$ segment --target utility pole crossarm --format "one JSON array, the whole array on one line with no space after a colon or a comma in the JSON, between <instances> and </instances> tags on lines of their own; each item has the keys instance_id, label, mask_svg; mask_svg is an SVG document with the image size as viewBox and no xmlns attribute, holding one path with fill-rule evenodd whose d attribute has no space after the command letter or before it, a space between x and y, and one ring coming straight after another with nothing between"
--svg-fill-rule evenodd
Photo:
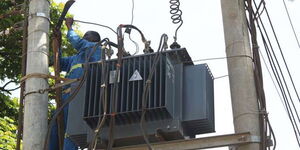
<instances>
[{"instance_id":1,"label":"utility pole crossarm","mask_svg":"<svg viewBox=\"0 0 300 150\"><path fill-rule=\"evenodd\" d=\"M260 140L250 135L249 131L248 133L244 133L232 134L216 136L200 138L185 140L180 140L165 142L160 143L156 143L152 145L155 150L186 150L197 149L212 148L228 146L239 145L258 142ZM135 146L130 146L126 147L114 148L114 150L148 150L148 149L147 145L139 145Z\"/></svg>"}]
</instances>

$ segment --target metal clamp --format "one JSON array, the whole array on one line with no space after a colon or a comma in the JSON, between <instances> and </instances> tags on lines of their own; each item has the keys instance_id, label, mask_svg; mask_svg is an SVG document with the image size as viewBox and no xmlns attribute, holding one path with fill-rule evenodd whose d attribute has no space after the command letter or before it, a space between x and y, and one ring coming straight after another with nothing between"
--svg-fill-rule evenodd
<instances>
[{"instance_id":1,"label":"metal clamp","mask_svg":"<svg viewBox=\"0 0 300 150\"><path fill-rule=\"evenodd\" d=\"M50 22L51 21L49 16L48 16L43 12L37 12L29 15L29 19L32 19L34 17L41 17L46 19Z\"/></svg>"}]
</instances>

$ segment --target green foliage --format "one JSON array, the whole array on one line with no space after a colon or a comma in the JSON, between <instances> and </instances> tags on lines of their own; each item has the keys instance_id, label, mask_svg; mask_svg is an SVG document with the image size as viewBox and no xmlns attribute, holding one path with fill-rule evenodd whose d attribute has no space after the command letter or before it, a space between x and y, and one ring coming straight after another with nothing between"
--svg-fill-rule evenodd
<instances>
[{"instance_id":1,"label":"green foliage","mask_svg":"<svg viewBox=\"0 0 300 150\"><path fill-rule=\"evenodd\" d=\"M0 92L0 118L8 117L12 119L17 120L18 116L18 99L16 98L10 99L10 97L4 94L1 94Z\"/></svg>"},{"instance_id":2,"label":"green foliage","mask_svg":"<svg viewBox=\"0 0 300 150\"><path fill-rule=\"evenodd\" d=\"M20 6L16 6L22 3L22 1L18 0L14 3L10 0L2 0L0 3L0 15L5 17L1 19L0 20L0 80L3 80L2 81L6 78L16 81L17 81L19 75L21 70L20 64L21 60L22 35L22 31L20 29L19 25L22 20L23 20L23 16L21 14L11 15L7 15L14 11L20 10Z\"/></svg>"},{"instance_id":3,"label":"green foliage","mask_svg":"<svg viewBox=\"0 0 300 150\"><path fill-rule=\"evenodd\" d=\"M23 30L23 26L24 14L21 12L23 7L22 6L24 0L0 0L0 83L7 80L15 82L19 82L21 75L21 64L22 50ZM8 150L15 149L16 145L16 131L18 111L18 98L11 98L9 94L5 88L0 86L0 150ZM50 29L50 44L49 42L50 50L49 50L51 57L52 55L51 41L52 37L52 30L57 22L62 10L64 5L60 3L56 3L52 0L50 0L51 4L50 11L51 22ZM63 56L69 56L74 54L75 52L66 38L66 33L67 29L64 23L61 30L62 34L62 45ZM49 107L50 113L55 108L53 104L50 104ZM69 13L67 16L71 16Z\"/></svg>"},{"instance_id":4,"label":"green foliage","mask_svg":"<svg viewBox=\"0 0 300 150\"><path fill-rule=\"evenodd\" d=\"M62 3L56 3L52 1L52 3L50 9L50 14L51 20L50 29L54 29L58 21L62 11L64 7L64 4ZM75 54L76 52L72 47L70 43L68 41L66 37L67 27L63 24L61 29L62 35L62 48L63 56L69 56ZM66 17L72 17L72 15L68 13L67 13ZM52 30L50 30L50 40L52 37ZM53 51L51 46L50 49L50 54Z\"/></svg>"},{"instance_id":5,"label":"green foliage","mask_svg":"<svg viewBox=\"0 0 300 150\"><path fill-rule=\"evenodd\" d=\"M0 149L3 150L11 150L16 148L16 133L17 127L14 120L8 117L3 117L5 118L0 118Z\"/></svg>"},{"instance_id":6,"label":"green foliage","mask_svg":"<svg viewBox=\"0 0 300 150\"><path fill-rule=\"evenodd\" d=\"M23 29L22 22L23 24L24 15L20 13L12 15L11 12L16 11L21 11L21 5L24 1L16 0L14 4L11 0L1 0L0 3L0 81L4 81L6 79L12 80L16 82L19 81L21 72L21 63L22 49ZM50 40L52 37L52 30L54 28L64 6L62 3L56 3L51 0L50 15L51 19L50 30ZM67 27L63 24L63 27L61 28L62 36L62 45L63 56L70 56L76 52L71 46L69 42L67 41L66 36ZM50 43L50 55L52 55L52 49ZM67 16L72 17L68 13Z\"/></svg>"}]
</instances>

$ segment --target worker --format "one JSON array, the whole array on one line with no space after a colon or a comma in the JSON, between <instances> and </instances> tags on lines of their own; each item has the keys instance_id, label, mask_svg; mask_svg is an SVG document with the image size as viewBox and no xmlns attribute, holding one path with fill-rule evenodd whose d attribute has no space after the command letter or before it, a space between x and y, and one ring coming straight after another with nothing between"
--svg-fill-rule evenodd
<instances>
[{"instance_id":1,"label":"worker","mask_svg":"<svg viewBox=\"0 0 300 150\"><path fill-rule=\"evenodd\" d=\"M101 40L100 36L97 32L93 31L89 31L84 34L83 38L79 37L72 28L73 22L73 18L66 18L65 23L68 29L67 38L73 47L77 50L77 54L72 56L66 57L60 57L60 70L67 72L65 78L74 79L82 77L84 70L82 65L87 61L90 62L99 61L101 57L101 51L100 47L94 46ZM49 145L49 150L59 150L58 141L57 124L52 127L50 140ZM70 140L66 134L64 141L64 150L77 150L78 146ZM71 85L63 87L62 101L64 102L71 94L72 88L76 88L75 85ZM67 124L68 110L68 105L64 109L64 124L66 129Z\"/></svg>"}]
</instances>

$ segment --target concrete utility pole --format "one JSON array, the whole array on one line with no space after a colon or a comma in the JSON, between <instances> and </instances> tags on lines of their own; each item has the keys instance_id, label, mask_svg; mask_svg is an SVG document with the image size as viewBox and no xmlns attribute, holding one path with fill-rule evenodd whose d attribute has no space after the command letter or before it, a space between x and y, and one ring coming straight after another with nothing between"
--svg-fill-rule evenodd
<instances>
[{"instance_id":1,"label":"concrete utility pole","mask_svg":"<svg viewBox=\"0 0 300 150\"><path fill-rule=\"evenodd\" d=\"M42 150L46 134L47 128L48 94L47 92L43 93L34 92L39 90L48 88L48 84L47 80L40 78L29 78L26 80L25 91L26 96L25 99L24 123L23 146L23 150ZM28 31L28 43L27 60L26 75L35 73L48 74L48 63L49 41L49 36L48 38L49 30L49 2L46 0L30 0L29 6Z\"/></svg>"},{"instance_id":2,"label":"concrete utility pole","mask_svg":"<svg viewBox=\"0 0 300 150\"><path fill-rule=\"evenodd\" d=\"M260 137L259 116L257 99L254 78L253 68L252 55L250 49L249 36L246 22L246 18L244 0L221 0L225 40L227 57L241 55L245 55L250 57L236 57L227 59L232 102L233 115L235 132L237 133L246 132L250 132L253 139L256 139L257 143L253 143L242 145L237 147L238 150L260 150Z\"/></svg>"}]
</instances>

